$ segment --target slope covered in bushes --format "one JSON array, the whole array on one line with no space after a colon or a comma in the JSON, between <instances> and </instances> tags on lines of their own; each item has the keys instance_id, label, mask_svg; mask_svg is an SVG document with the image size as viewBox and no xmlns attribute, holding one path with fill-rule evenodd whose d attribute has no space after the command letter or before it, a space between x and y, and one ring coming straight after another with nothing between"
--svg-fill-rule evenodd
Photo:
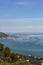
<instances>
[{"instance_id":1,"label":"slope covered in bushes","mask_svg":"<svg viewBox=\"0 0 43 65\"><path fill-rule=\"evenodd\" d=\"M40 59L32 57L33 56L26 56L15 53L12 53L10 49L11 48L5 47L4 46L1 42L0 44L0 65L40 65Z\"/></svg>"}]
</instances>

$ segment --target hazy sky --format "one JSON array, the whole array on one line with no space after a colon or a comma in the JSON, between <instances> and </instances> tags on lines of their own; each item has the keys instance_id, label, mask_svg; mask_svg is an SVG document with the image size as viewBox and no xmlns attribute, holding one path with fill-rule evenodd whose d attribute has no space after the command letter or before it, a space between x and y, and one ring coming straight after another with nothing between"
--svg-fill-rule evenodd
<instances>
[{"instance_id":1,"label":"hazy sky","mask_svg":"<svg viewBox=\"0 0 43 65\"><path fill-rule=\"evenodd\" d=\"M0 32L43 32L43 0L0 0Z\"/></svg>"}]
</instances>

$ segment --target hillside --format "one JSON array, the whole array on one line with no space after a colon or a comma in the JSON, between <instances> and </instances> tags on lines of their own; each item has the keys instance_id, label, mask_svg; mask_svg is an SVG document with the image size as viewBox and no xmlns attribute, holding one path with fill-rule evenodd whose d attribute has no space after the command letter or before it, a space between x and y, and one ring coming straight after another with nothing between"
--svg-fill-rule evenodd
<instances>
[{"instance_id":1,"label":"hillside","mask_svg":"<svg viewBox=\"0 0 43 65\"><path fill-rule=\"evenodd\" d=\"M1 43L0 44L0 65L40 65L41 63L41 61L43 58L37 58L36 56L36 58L32 56L26 56L15 53L11 52L10 48L6 47Z\"/></svg>"},{"instance_id":2,"label":"hillside","mask_svg":"<svg viewBox=\"0 0 43 65\"><path fill-rule=\"evenodd\" d=\"M8 35L2 32L0 32L0 38L5 38L10 37Z\"/></svg>"}]
</instances>

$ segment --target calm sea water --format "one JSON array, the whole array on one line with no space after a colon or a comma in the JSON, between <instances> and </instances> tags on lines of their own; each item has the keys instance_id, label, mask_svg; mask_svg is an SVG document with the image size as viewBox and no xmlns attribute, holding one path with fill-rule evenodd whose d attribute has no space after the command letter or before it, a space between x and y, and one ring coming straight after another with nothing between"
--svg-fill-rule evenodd
<instances>
[{"instance_id":1,"label":"calm sea water","mask_svg":"<svg viewBox=\"0 0 43 65\"><path fill-rule=\"evenodd\" d=\"M14 34L16 35L13 34L9 36L11 36L11 38L9 39L0 39L0 42L4 44L6 46L10 48L12 52L13 52L25 55L30 55L34 56L43 57L43 35L22 35L16 34L18 35Z\"/></svg>"}]
</instances>

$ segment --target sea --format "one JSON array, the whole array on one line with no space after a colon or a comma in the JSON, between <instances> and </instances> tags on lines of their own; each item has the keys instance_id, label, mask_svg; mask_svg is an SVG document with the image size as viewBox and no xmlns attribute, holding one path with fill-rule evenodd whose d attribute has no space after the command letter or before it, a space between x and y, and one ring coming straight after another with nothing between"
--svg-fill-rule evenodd
<instances>
[{"instance_id":1,"label":"sea","mask_svg":"<svg viewBox=\"0 0 43 65\"><path fill-rule=\"evenodd\" d=\"M37 57L43 57L43 34L23 34L15 33L17 34L10 33L12 34L7 34L11 37L10 38L4 39L0 39L0 43L4 44L6 46L4 47L8 47L12 50L10 51L13 52L24 55L28 56L31 55Z\"/></svg>"}]
</instances>

